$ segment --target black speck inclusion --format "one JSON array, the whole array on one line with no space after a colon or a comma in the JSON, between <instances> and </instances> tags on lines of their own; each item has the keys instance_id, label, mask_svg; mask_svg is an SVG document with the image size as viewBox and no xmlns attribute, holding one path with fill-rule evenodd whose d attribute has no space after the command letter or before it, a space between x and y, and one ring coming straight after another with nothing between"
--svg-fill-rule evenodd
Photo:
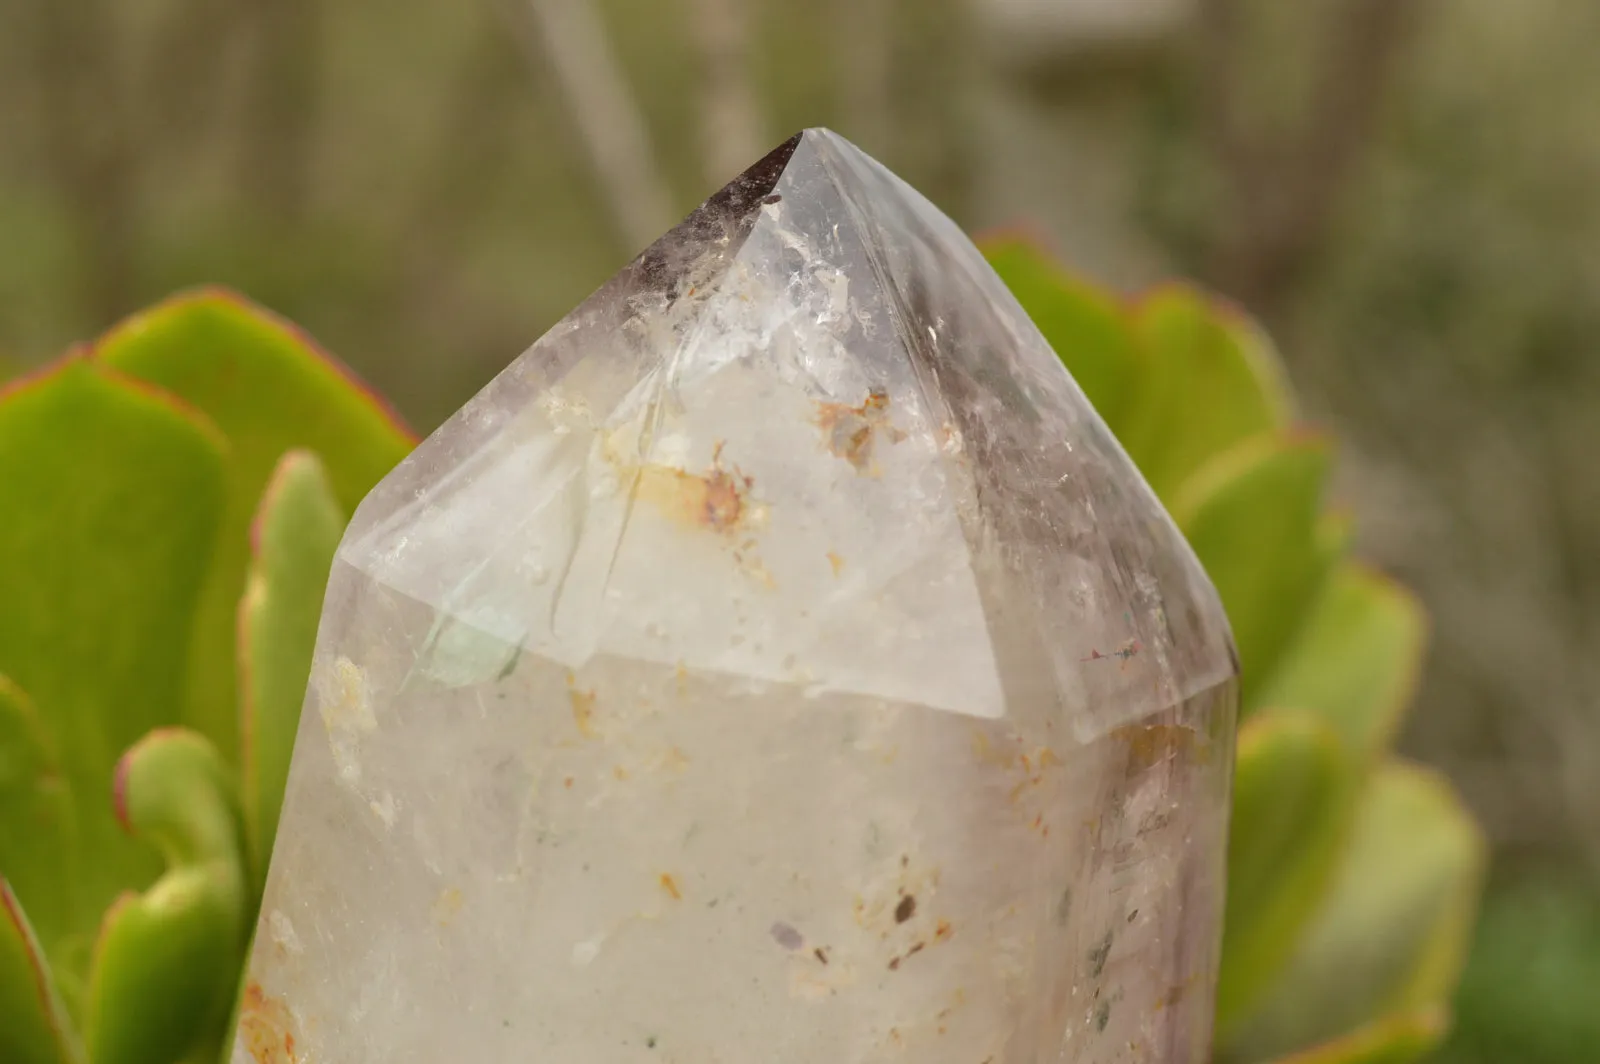
<instances>
[{"instance_id":1,"label":"black speck inclusion","mask_svg":"<svg viewBox=\"0 0 1600 1064\"><path fill-rule=\"evenodd\" d=\"M1107 931L1102 941L1088 953L1088 958L1091 964L1091 975L1096 978L1101 975L1107 962L1112 945L1113 936L1111 931Z\"/></svg>"}]
</instances>

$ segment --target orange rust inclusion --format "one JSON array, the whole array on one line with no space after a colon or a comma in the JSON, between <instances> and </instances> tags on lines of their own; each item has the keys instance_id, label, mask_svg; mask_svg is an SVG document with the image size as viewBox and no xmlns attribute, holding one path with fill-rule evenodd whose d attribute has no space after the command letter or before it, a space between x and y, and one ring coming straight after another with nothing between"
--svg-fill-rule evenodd
<instances>
[{"instance_id":1,"label":"orange rust inclusion","mask_svg":"<svg viewBox=\"0 0 1600 1064\"><path fill-rule=\"evenodd\" d=\"M567 678L569 699L571 704L574 722L579 732L587 739L595 739L600 736L594 724L594 717L596 696L593 690L580 690L576 685L576 678L570 672Z\"/></svg>"},{"instance_id":2,"label":"orange rust inclusion","mask_svg":"<svg viewBox=\"0 0 1600 1064\"><path fill-rule=\"evenodd\" d=\"M731 471L723 467L721 459L723 444L717 443L710 469L703 475L661 465L645 465L637 469L637 497L687 524L720 533L731 533L750 524L757 508L750 503L749 493L755 482L735 468Z\"/></svg>"},{"instance_id":3,"label":"orange rust inclusion","mask_svg":"<svg viewBox=\"0 0 1600 1064\"><path fill-rule=\"evenodd\" d=\"M888 412L890 400L887 391L873 389L859 406L831 403L819 403L816 423L822 432L824 444L831 453L846 460L861 474L876 476L880 472L873 460L876 444L880 436L886 436L891 444L901 442L906 434L892 425Z\"/></svg>"},{"instance_id":4,"label":"orange rust inclusion","mask_svg":"<svg viewBox=\"0 0 1600 1064\"><path fill-rule=\"evenodd\" d=\"M1183 725L1159 724L1127 725L1113 730L1112 734L1128 745L1131 767L1136 771L1144 771L1166 761L1177 760L1181 755L1193 753L1204 757L1204 748L1195 730Z\"/></svg>"},{"instance_id":5,"label":"orange rust inclusion","mask_svg":"<svg viewBox=\"0 0 1600 1064\"><path fill-rule=\"evenodd\" d=\"M294 1023L288 1009L281 1000L266 993L258 983L252 980L247 985L241 1004L238 1032L239 1037L254 1064L300 1064L300 1059L295 1053Z\"/></svg>"}]
</instances>

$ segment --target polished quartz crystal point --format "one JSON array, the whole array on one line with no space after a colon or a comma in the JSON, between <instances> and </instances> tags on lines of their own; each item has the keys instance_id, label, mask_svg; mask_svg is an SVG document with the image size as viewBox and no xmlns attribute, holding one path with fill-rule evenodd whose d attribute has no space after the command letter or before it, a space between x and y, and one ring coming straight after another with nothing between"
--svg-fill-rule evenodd
<instances>
[{"instance_id":1,"label":"polished quartz crystal point","mask_svg":"<svg viewBox=\"0 0 1600 1064\"><path fill-rule=\"evenodd\" d=\"M335 562L239 1023L234 1064L524 1064L741 1064L1199 1062L1207 1057L1221 908L1237 667L1217 597L1180 535L1032 323L952 221L838 135L817 129L791 139L698 209L551 330L399 466L360 507Z\"/></svg>"}]
</instances>

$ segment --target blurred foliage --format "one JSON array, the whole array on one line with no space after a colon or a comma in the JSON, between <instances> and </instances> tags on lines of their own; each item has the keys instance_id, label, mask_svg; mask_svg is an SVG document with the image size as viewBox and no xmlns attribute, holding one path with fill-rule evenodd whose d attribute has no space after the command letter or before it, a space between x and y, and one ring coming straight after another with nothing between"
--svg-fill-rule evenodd
<instances>
[{"instance_id":1,"label":"blurred foliage","mask_svg":"<svg viewBox=\"0 0 1600 1064\"><path fill-rule=\"evenodd\" d=\"M1181 60L1162 69L1145 96L1144 150L1133 175L1144 225L1158 234L1177 269L1248 301L1284 344L1302 395L1345 442L1339 491L1363 516L1357 546L1419 591L1435 619L1435 648L1401 741L1462 785L1500 852L1586 866L1591 885L1600 877L1600 668L1592 651L1600 637L1600 490L1591 457L1600 450L1600 195L1600 69L1593 61L1600 7L1554 0L1461 0L1448 4L1320 0L1289 6L1266 0L1207 0L1202 28Z\"/></svg>"},{"instance_id":2,"label":"blurred foliage","mask_svg":"<svg viewBox=\"0 0 1600 1064\"><path fill-rule=\"evenodd\" d=\"M1332 466L1330 442L1295 427L1291 399L1268 338L1242 314L1187 287L1169 286L1123 304L1078 281L1025 238L996 237L985 249L1182 528L1215 583L1228 612L1242 663L1241 710L1217 1024L1218 1059L1225 1064L1251 1064L1280 1059L1336 1064L1419 1060L1445 1037L1450 1000L1464 957L1487 856L1481 832L1445 779L1389 754L1397 724L1411 701L1423 653L1424 614L1409 592L1346 559L1350 534L1345 520L1322 509Z\"/></svg>"},{"instance_id":3,"label":"blurred foliage","mask_svg":"<svg viewBox=\"0 0 1600 1064\"><path fill-rule=\"evenodd\" d=\"M1600 905L1591 889L1565 869L1533 869L1508 876L1489 896L1458 998L1459 1024L1438 1064L1557 1064L1594 1060L1600 1035Z\"/></svg>"},{"instance_id":4,"label":"blurred foliage","mask_svg":"<svg viewBox=\"0 0 1600 1064\"><path fill-rule=\"evenodd\" d=\"M37 362L175 289L224 283L280 310L341 352L420 426L434 425L639 248L618 227L586 155L584 140L520 2L416 3L400 11L382 0L223 2L216 0L12 0L0 6L0 248L0 351ZM923 58L955 53L965 32L964 0L821 0L816 4L761 3L750 19L749 78L761 98L760 151L807 125L873 122L891 131L874 153L915 174L919 185L945 202L963 197L970 160L947 150L946 132L961 120L962 98L942 90L962 64ZM626 70L672 210L685 212L734 173L708 174L698 78L705 65L686 2L600 0L617 58ZM901 17L874 27L873 10L901 8ZM857 43L887 50L885 56L853 57Z\"/></svg>"},{"instance_id":5,"label":"blurred foliage","mask_svg":"<svg viewBox=\"0 0 1600 1064\"><path fill-rule=\"evenodd\" d=\"M411 437L388 412L299 332L223 291L184 295L124 322L95 344L0 392L0 581L8 606L0 615L0 1013L0 1059L9 1064L155 1064L218 1059L263 880L327 576L346 513L410 446Z\"/></svg>"},{"instance_id":6,"label":"blurred foliage","mask_svg":"<svg viewBox=\"0 0 1600 1064\"><path fill-rule=\"evenodd\" d=\"M1148 253L1133 281L1176 271L1245 302L1281 342L1305 406L1342 440L1335 492L1360 517L1356 547L1417 591L1433 616L1432 644L1413 714L1388 713L1359 724L1451 776L1486 829L1502 872L1491 888L1447 1060L1600 1061L1600 1035L1570 1017L1597 1009L1592 976L1535 981L1544 957L1573 957L1576 946L1537 883L1548 878L1571 914L1600 905L1600 608L1600 481L1593 464L1600 440L1600 67L1594 63L1600 7L1557 0L1305 0L1197 0L1192 25L1167 54L1130 75L1019 89L1012 110L1039 110L1031 131L1089 129L1057 136L1077 154L1026 146L1006 157L1073 160L1132 143L1111 187L1127 193L1056 206L1049 181L1036 201L1011 207L1053 221L1052 236L1075 264L1099 273L1124 264L1092 244L1092 219L1127 208L1122 241ZM1516 924L1521 943L1496 949L1496 931Z\"/></svg>"}]
</instances>

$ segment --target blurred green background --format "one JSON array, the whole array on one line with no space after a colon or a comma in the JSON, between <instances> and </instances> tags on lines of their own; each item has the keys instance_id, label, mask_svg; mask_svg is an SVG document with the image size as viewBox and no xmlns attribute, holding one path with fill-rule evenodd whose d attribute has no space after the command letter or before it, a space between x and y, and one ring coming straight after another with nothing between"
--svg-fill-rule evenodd
<instances>
[{"instance_id":1,"label":"blurred green background","mask_svg":"<svg viewBox=\"0 0 1600 1064\"><path fill-rule=\"evenodd\" d=\"M772 144L803 125L830 125L891 165L971 229L1024 223L1082 271L1127 290L1188 275L1241 302L1273 329L1310 415L1342 438L1340 502L1360 515L1361 553L1420 591L1433 616L1433 648L1405 751L1446 771L1463 790L1495 843L1495 869L1446 1062L1600 1061L1600 474L1600 63L1600 4L1554 0L254 0L0 0L0 373L43 361L180 286L224 282L297 320L389 395L422 431L432 427L657 233Z\"/></svg>"}]
</instances>

